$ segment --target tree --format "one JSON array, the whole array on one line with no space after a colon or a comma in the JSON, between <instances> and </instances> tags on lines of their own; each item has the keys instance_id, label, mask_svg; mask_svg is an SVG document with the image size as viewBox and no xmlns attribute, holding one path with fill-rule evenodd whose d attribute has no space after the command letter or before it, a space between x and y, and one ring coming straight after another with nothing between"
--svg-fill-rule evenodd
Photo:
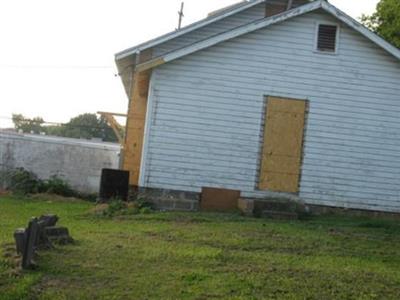
<instances>
[{"instance_id":1,"label":"tree","mask_svg":"<svg viewBox=\"0 0 400 300\"><path fill-rule=\"evenodd\" d=\"M65 125L65 129L62 136L77 138L84 138L88 139L93 138L99 138L107 142L116 142L118 141L112 129L108 124L106 120L102 117L98 118L96 114L85 113L73 118Z\"/></svg>"},{"instance_id":2,"label":"tree","mask_svg":"<svg viewBox=\"0 0 400 300\"><path fill-rule=\"evenodd\" d=\"M107 120L102 116L99 119L99 126L101 129L101 136L104 142L118 142L118 139L115 134L113 130L108 124ZM121 132L120 133L123 137L124 133L125 132Z\"/></svg>"},{"instance_id":3,"label":"tree","mask_svg":"<svg viewBox=\"0 0 400 300\"><path fill-rule=\"evenodd\" d=\"M65 124L53 125L46 125L43 119L39 117L32 119L25 118L22 114L13 114L13 122L16 129L21 130L25 133L34 133L38 134L42 132L46 133L48 135L64 137L90 139L95 137L107 142L118 142L118 140L111 128L103 117L98 118L96 114L86 113L73 118L71 118L69 122Z\"/></svg>"},{"instance_id":4,"label":"tree","mask_svg":"<svg viewBox=\"0 0 400 300\"><path fill-rule=\"evenodd\" d=\"M61 124L62 125L48 125L44 126L45 131L46 135L52 136L56 136L65 137L65 125Z\"/></svg>"},{"instance_id":5,"label":"tree","mask_svg":"<svg viewBox=\"0 0 400 300\"><path fill-rule=\"evenodd\" d=\"M398 48L400 48L400 0L380 0L376 8L376 12L369 16L363 15L361 18L362 23L370 29L375 32Z\"/></svg>"},{"instance_id":6,"label":"tree","mask_svg":"<svg viewBox=\"0 0 400 300\"><path fill-rule=\"evenodd\" d=\"M15 129L19 131L21 130L24 133L33 133L38 134L44 131L43 128L44 121L41 117L37 117L32 119L28 119L26 118L21 114L13 114L12 116L12 120L14 124Z\"/></svg>"},{"instance_id":7,"label":"tree","mask_svg":"<svg viewBox=\"0 0 400 300\"><path fill-rule=\"evenodd\" d=\"M74 138L82 138L89 139L94 137L96 138L100 137L98 131L99 133L99 123L96 114L85 113L73 118L67 123L65 125L65 131L64 136Z\"/></svg>"}]
</instances>

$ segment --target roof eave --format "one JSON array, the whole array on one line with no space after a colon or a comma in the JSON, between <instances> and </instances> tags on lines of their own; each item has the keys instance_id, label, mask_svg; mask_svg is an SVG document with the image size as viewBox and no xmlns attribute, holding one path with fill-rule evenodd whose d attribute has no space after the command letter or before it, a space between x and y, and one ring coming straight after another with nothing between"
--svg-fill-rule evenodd
<instances>
[{"instance_id":1,"label":"roof eave","mask_svg":"<svg viewBox=\"0 0 400 300\"><path fill-rule=\"evenodd\" d=\"M168 41L175 38L192 31L215 22L244 10L248 9L265 1L266 0L252 0L247 3L243 3L243 5L232 9L225 12L225 13L203 19L197 22L191 24L179 30L172 32L166 34L154 39L150 40L146 42L119 52L115 54L115 60L117 61L144 50L155 46Z\"/></svg>"}]
</instances>

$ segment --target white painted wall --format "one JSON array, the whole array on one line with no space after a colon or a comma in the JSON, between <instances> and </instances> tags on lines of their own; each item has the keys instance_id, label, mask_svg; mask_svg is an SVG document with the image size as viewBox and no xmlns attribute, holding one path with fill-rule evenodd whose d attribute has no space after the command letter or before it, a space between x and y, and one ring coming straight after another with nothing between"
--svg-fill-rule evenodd
<instances>
[{"instance_id":1,"label":"white painted wall","mask_svg":"<svg viewBox=\"0 0 400 300\"><path fill-rule=\"evenodd\" d=\"M262 141L263 117L265 112L265 96L270 95L310 100L310 110L306 129L304 155L299 196L308 203L335 206L400 212L400 119L400 62L342 23L338 55L314 53L314 41L316 22L337 22L334 18L324 13L315 12L245 35L156 68L153 73L151 85L150 111L147 126L146 155L142 185L149 187L197 191L203 186L231 188L242 190L244 195L262 197L268 193L257 191L258 176Z\"/></svg>"},{"instance_id":2,"label":"white painted wall","mask_svg":"<svg viewBox=\"0 0 400 300\"><path fill-rule=\"evenodd\" d=\"M120 148L119 144L96 142L85 140L53 137L25 134L19 134L0 132L0 172L22 167L33 172L41 179L47 179L54 175L56 175L64 179L75 189L82 192L94 193L99 191L101 172L102 168L111 168L118 169Z\"/></svg>"}]
</instances>

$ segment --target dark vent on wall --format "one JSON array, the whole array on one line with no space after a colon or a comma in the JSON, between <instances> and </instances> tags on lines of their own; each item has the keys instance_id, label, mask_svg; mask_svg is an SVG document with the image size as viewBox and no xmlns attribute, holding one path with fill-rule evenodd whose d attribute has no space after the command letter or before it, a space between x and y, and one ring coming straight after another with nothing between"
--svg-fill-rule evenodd
<instances>
[{"instance_id":1,"label":"dark vent on wall","mask_svg":"<svg viewBox=\"0 0 400 300\"><path fill-rule=\"evenodd\" d=\"M337 26L335 25L324 25L320 24L318 30L318 35L317 48L319 51L330 52L335 52L336 50L336 46Z\"/></svg>"}]
</instances>

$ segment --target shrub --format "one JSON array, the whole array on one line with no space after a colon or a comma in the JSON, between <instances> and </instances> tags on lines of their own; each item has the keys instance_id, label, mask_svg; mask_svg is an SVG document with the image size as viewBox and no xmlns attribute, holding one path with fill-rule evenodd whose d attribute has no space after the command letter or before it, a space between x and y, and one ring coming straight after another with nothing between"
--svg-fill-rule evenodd
<instances>
[{"instance_id":1,"label":"shrub","mask_svg":"<svg viewBox=\"0 0 400 300\"><path fill-rule=\"evenodd\" d=\"M141 213L140 209L134 206L130 205L129 204L127 208L124 212L125 215L136 215Z\"/></svg>"},{"instance_id":2,"label":"shrub","mask_svg":"<svg viewBox=\"0 0 400 300\"><path fill-rule=\"evenodd\" d=\"M149 214L153 212L153 210L151 208L147 207L143 207L138 211L142 214Z\"/></svg>"},{"instance_id":3,"label":"shrub","mask_svg":"<svg viewBox=\"0 0 400 300\"><path fill-rule=\"evenodd\" d=\"M4 183L6 189L14 193L26 195L28 194L45 193L54 194L66 197L75 197L93 202L96 201L97 195L93 194L87 194L78 192L72 189L70 185L63 179L56 175L51 176L48 180L42 180L37 177L37 175L23 168L18 168L10 171L2 172L0 180Z\"/></svg>"},{"instance_id":4,"label":"shrub","mask_svg":"<svg viewBox=\"0 0 400 300\"><path fill-rule=\"evenodd\" d=\"M154 207L153 204L147 201L143 198L139 198L131 204L135 208L136 208L137 213L144 214L149 214L153 212L154 211Z\"/></svg>"},{"instance_id":5,"label":"shrub","mask_svg":"<svg viewBox=\"0 0 400 300\"><path fill-rule=\"evenodd\" d=\"M124 210L126 210L127 206L126 203L119 199L112 199L107 208L103 211L103 215L109 217L111 217L117 214L122 214L123 209Z\"/></svg>"},{"instance_id":6,"label":"shrub","mask_svg":"<svg viewBox=\"0 0 400 300\"><path fill-rule=\"evenodd\" d=\"M67 197L77 196L78 194L71 188L69 184L62 179L56 175L53 175L47 180L43 182L42 187L43 192L45 192L59 195Z\"/></svg>"},{"instance_id":7,"label":"shrub","mask_svg":"<svg viewBox=\"0 0 400 300\"><path fill-rule=\"evenodd\" d=\"M149 209L150 211L154 210L154 205L150 202L147 201L143 198L138 198L137 200L132 203L141 210L144 209Z\"/></svg>"},{"instance_id":8,"label":"shrub","mask_svg":"<svg viewBox=\"0 0 400 300\"><path fill-rule=\"evenodd\" d=\"M119 199L112 199L105 210L103 210L103 216L110 217L121 215L129 215L144 214L148 214L154 211L151 203L146 201L143 199L139 199L133 202L128 203L123 201Z\"/></svg>"},{"instance_id":9,"label":"shrub","mask_svg":"<svg viewBox=\"0 0 400 300\"><path fill-rule=\"evenodd\" d=\"M9 172L8 179L8 184L7 189L8 189L15 193L27 194L40 192L42 186L42 182L34 173L24 169L25 168L18 168Z\"/></svg>"}]
</instances>

